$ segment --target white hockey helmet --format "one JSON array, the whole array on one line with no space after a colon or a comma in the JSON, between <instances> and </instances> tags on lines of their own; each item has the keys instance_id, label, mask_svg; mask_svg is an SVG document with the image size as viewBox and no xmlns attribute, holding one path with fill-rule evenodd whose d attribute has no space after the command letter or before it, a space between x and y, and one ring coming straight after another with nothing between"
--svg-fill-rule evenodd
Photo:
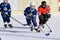
<instances>
[{"instance_id":1,"label":"white hockey helmet","mask_svg":"<svg viewBox=\"0 0 60 40\"><path fill-rule=\"evenodd\" d=\"M31 1L30 6L35 6L35 4L36 3L32 2Z\"/></svg>"}]
</instances>

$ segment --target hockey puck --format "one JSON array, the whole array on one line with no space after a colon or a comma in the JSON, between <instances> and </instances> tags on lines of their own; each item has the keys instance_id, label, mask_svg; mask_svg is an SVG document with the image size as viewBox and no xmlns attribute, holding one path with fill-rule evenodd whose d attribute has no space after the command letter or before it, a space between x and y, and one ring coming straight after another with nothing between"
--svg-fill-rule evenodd
<instances>
[{"instance_id":1,"label":"hockey puck","mask_svg":"<svg viewBox=\"0 0 60 40\"><path fill-rule=\"evenodd\" d=\"M44 35L48 36L51 35L49 34L51 33L48 33Z\"/></svg>"}]
</instances>

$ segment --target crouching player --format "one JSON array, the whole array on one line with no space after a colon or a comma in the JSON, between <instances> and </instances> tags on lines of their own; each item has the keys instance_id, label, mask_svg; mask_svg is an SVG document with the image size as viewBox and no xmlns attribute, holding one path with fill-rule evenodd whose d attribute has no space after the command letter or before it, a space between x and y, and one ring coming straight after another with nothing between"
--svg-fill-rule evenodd
<instances>
[{"instance_id":1,"label":"crouching player","mask_svg":"<svg viewBox=\"0 0 60 40\"><path fill-rule=\"evenodd\" d=\"M35 8L35 4L36 3L32 2L30 3L30 7L28 7L24 10L24 14L26 17L27 24L31 29L32 32L33 30L32 31L33 27L34 25L34 30L38 32L40 32L40 30L38 28L36 20L37 10ZM33 25L32 26L32 24L33 24Z\"/></svg>"},{"instance_id":2,"label":"crouching player","mask_svg":"<svg viewBox=\"0 0 60 40\"><path fill-rule=\"evenodd\" d=\"M2 18L4 23L4 27L7 28L7 26L11 27L12 28L13 27L10 22L11 10L10 3L9 5L8 0L3 0L3 1L0 5L0 10Z\"/></svg>"},{"instance_id":3,"label":"crouching player","mask_svg":"<svg viewBox=\"0 0 60 40\"><path fill-rule=\"evenodd\" d=\"M48 17L49 19L51 15L49 14L50 10L50 8L47 4L46 6L46 2L44 1L43 0L41 4L38 8L38 12L39 18L39 26L43 26L41 27L44 28L43 24L44 24L48 21Z\"/></svg>"}]
</instances>

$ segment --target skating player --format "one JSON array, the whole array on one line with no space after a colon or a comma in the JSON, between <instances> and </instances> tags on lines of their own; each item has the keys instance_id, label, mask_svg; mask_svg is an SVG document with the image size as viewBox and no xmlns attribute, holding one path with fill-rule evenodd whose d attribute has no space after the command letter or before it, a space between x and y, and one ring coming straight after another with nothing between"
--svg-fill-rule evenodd
<instances>
[{"instance_id":1,"label":"skating player","mask_svg":"<svg viewBox=\"0 0 60 40\"><path fill-rule=\"evenodd\" d=\"M24 10L24 14L26 17L26 21L28 25L31 29L32 32L33 27L34 25L34 30L38 32L40 32L40 30L38 28L36 20L37 10L35 8L35 4L36 3L32 2L30 3L30 7L28 7ZM32 26L32 24L33 24L33 25Z\"/></svg>"},{"instance_id":2,"label":"skating player","mask_svg":"<svg viewBox=\"0 0 60 40\"><path fill-rule=\"evenodd\" d=\"M7 26L11 27L12 28L13 27L11 23L10 22L11 10L10 3L9 5L8 0L3 0L3 1L0 5L0 10L2 18L4 23L4 27L7 28Z\"/></svg>"},{"instance_id":3,"label":"skating player","mask_svg":"<svg viewBox=\"0 0 60 40\"><path fill-rule=\"evenodd\" d=\"M38 9L39 21L39 26L43 26L41 27L44 28L43 24L44 24L48 21L48 17L49 19L51 15L48 13L50 13L50 9L49 5L46 4L46 1L42 1L40 7L39 5Z\"/></svg>"}]
</instances>

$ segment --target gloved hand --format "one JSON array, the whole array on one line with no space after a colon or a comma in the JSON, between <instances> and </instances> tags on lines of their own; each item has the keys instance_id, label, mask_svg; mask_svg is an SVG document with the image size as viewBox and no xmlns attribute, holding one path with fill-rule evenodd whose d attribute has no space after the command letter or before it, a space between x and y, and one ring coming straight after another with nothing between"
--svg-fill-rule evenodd
<instances>
[{"instance_id":1,"label":"gloved hand","mask_svg":"<svg viewBox=\"0 0 60 40\"><path fill-rule=\"evenodd\" d=\"M30 13L26 15L26 18L31 19L32 17L32 13Z\"/></svg>"},{"instance_id":2,"label":"gloved hand","mask_svg":"<svg viewBox=\"0 0 60 40\"><path fill-rule=\"evenodd\" d=\"M7 13L9 12L5 12L5 16L6 14L9 18L11 15Z\"/></svg>"},{"instance_id":3,"label":"gloved hand","mask_svg":"<svg viewBox=\"0 0 60 40\"><path fill-rule=\"evenodd\" d=\"M27 16L32 16L32 13L28 13L30 14L27 14Z\"/></svg>"},{"instance_id":4,"label":"gloved hand","mask_svg":"<svg viewBox=\"0 0 60 40\"><path fill-rule=\"evenodd\" d=\"M36 17L36 15L33 15L33 17Z\"/></svg>"},{"instance_id":5,"label":"gloved hand","mask_svg":"<svg viewBox=\"0 0 60 40\"><path fill-rule=\"evenodd\" d=\"M11 17L10 13L8 17Z\"/></svg>"},{"instance_id":6,"label":"gloved hand","mask_svg":"<svg viewBox=\"0 0 60 40\"><path fill-rule=\"evenodd\" d=\"M50 11L47 11L47 13L50 13Z\"/></svg>"},{"instance_id":7,"label":"gloved hand","mask_svg":"<svg viewBox=\"0 0 60 40\"><path fill-rule=\"evenodd\" d=\"M38 13L39 17L41 14L39 11Z\"/></svg>"},{"instance_id":8,"label":"gloved hand","mask_svg":"<svg viewBox=\"0 0 60 40\"><path fill-rule=\"evenodd\" d=\"M8 12L3 13L6 15L8 15Z\"/></svg>"}]
</instances>

